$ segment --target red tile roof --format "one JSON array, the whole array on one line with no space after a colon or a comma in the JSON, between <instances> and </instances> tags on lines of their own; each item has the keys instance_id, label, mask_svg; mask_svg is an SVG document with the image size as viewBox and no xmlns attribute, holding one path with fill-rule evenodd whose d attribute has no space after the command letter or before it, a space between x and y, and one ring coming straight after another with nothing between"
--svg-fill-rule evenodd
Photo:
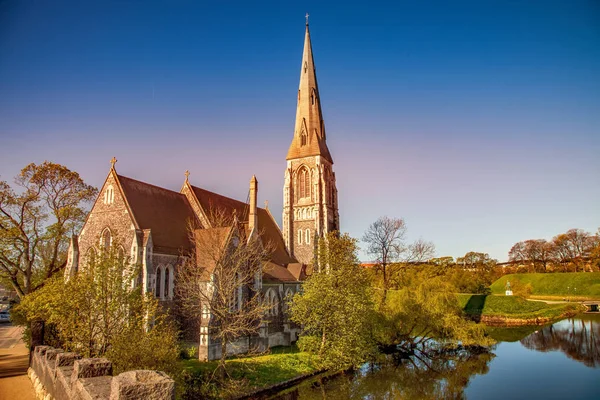
<instances>
[{"instance_id":1,"label":"red tile roof","mask_svg":"<svg viewBox=\"0 0 600 400\"><path fill-rule=\"evenodd\" d=\"M130 178L118 175L118 179L135 219L143 230L150 229L154 246L157 250L172 254L179 254L180 250L188 250L192 247L188 236L188 221L196 221L196 217L185 196L179 193Z\"/></svg>"}]
</instances>

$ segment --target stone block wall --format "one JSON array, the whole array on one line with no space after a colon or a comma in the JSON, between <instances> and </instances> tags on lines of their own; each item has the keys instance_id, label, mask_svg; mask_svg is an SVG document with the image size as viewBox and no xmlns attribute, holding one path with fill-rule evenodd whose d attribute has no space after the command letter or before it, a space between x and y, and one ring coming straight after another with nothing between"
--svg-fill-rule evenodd
<instances>
[{"instance_id":1,"label":"stone block wall","mask_svg":"<svg viewBox=\"0 0 600 400\"><path fill-rule=\"evenodd\" d=\"M95 399L128 400L138 399L153 400L175 400L175 382L163 372L140 370L124 372L115 377L112 376L112 363L104 358L82 358L79 354L67 352L47 346L36 346L31 358L31 362L28 374L33 383L37 398L41 400L90 400Z\"/></svg>"}]
</instances>

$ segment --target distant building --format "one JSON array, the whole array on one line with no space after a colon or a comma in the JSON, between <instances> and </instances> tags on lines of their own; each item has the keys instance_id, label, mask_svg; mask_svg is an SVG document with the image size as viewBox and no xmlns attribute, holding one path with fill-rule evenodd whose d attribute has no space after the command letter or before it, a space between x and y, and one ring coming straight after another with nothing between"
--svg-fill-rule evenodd
<instances>
[{"instance_id":1,"label":"distant building","mask_svg":"<svg viewBox=\"0 0 600 400\"><path fill-rule=\"evenodd\" d=\"M118 174L115 167L116 159L111 160L111 168L79 236L72 238L65 275L70 276L86 266L86 261L101 249L112 245L114 237L118 237L122 253L130 257L131 262L141 266L140 283L145 293L152 292L166 308L172 304L176 271L182 260L181 255L192 251L195 244L190 241L188 227L190 222L208 233L212 230L223 237L223 247L231 240L234 230L247 238L256 230L261 233L262 240L269 243L272 250L263 275L255 284L272 307L267 317L268 323L257 338L241 338L227 349L233 352L243 352L252 344L264 348L288 344L296 340L299 328L290 322L284 312L283 299L299 290L308 264L312 263L316 241L328 232L340 229L333 161L327 145L310 39L308 22L306 26L294 137L288 152L284 187L283 232L278 226L268 208L257 208L258 181L253 176L250 184L249 204L191 185L187 171L181 190L176 192ZM201 322L198 337L200 358L215 359L220 357L220 346L208 335L211 318L209 313ZM214 209L239 222L239 227L222 227L212 225L209 215Z\"/></svg>"}]
</instances>

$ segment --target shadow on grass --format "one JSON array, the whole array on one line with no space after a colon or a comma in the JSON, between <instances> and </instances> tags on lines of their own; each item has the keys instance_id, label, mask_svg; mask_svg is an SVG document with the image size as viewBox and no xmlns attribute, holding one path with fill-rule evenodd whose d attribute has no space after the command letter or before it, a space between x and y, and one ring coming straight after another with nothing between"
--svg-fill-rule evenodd
<instances>
[{"instance_id":1,"label":"shadow on grass","mask_svg":"<svg viewBox=\"0 0 600 400\"><path fill-rule=\"evenodd\" d=\"M464 308L463 309L471 319L478 323L481 321L481 317L485 305L486 299L488 295L479 294L477 295L471 295Z\"/></svg>"}]
</instances>

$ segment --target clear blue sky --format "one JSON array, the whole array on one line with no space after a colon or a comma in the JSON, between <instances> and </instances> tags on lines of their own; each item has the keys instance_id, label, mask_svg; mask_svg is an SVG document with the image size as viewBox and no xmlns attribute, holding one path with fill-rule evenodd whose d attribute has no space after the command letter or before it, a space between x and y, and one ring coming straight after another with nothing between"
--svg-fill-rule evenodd
<instances>
[{"instance_id":1,"label":"clear blue sky","mask_svg":"<svg viewBox=\"0 0 600 400\"><path fill-rule=\"evenodd\" d=\"M110 157L116 156L121 174L179 191L187 168L193 184L243 200L247 195L249 178L256 173L260 183L259 201L269 200L271 210L280 221L285 156L292 137L306 12L310 13L311 32L329 144L337 173L342 230L358 238L380 214L406 218L410 241L420 237L435 242L439 255L460 256L471 250L487 252L503 261L514 242L531 238L547 238L573 227L594 231L600 226L600 5L599 1L494 1L320 2L70 1L0 1L0 179L9 180L27 163L52 160L79 172L87 182L100 186L108 172Z\"/></svg>"}]
</instances>

